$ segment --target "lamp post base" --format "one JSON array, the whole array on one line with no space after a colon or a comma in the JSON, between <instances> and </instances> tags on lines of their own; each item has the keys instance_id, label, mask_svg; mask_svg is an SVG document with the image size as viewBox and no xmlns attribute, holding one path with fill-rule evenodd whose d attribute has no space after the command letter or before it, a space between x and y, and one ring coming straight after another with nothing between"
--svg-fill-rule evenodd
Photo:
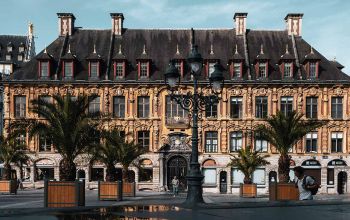
<instances>
[{"instance_id":1,"label":"lamp post base","mask_svg":"<svg viewBox=\"0 0 350 220\"><path fill-rule=\"evenodd\" d=\"M188 185L187 199L186 200L183 204L187 207L194 207L198 205L199 204L204 204L204 202L202 194L202 181L204 177L201 173L193 173L195 174L190 174L186 177Z\"/></svg>"}]
</instances>

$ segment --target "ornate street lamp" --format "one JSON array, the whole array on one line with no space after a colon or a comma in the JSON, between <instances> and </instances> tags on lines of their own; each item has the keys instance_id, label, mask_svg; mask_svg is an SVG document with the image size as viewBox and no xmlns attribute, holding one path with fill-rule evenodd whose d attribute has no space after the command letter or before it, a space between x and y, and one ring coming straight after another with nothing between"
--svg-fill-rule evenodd
<instances>
[{"instance_id":1,"label":"ornate street lamp","mask_svg":"<svg viewBox=\"0 0 350 220\"><path fill-rule=\"evenodd\" d=\"M191 74L193 77L193 92L189 92L184 95L179 95L174 93L179 83L180 85L180 75L177 69L171 61L165 75L165 82L169 87L171 99L176 101L184 110L191 111L192 121L192 148L190 165L190 169L187 177L188 189L187 198L185 202L185 205L193 207L200 203L204 203L202 192L202 181L204 177L200 170L200 165L198 161L198 125L199 111L204 111L208 105L209 106L216 104L219 100L219 96L222 92L224 80L223 74L220 70L219 64L215 64L214 71L209 78L209 81L214 95L206 96L198 91L198 80L202 71L203 59L199 53L197 45L191 44L193 45L191 51L187 60L191 69Z\"/></svg>"}]
</instances>

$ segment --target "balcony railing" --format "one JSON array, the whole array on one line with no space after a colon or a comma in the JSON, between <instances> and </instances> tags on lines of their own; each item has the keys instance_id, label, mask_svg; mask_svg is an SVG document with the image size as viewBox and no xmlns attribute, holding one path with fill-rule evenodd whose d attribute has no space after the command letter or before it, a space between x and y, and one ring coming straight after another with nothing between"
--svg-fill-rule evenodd
<instances>
[{"instance_id":1,"label":"balcony railing","mask_svg":"<svg viewBox=\"0 0 350 220\"><path fill-rule=\"evenodd\" d=\"M189 123L190 121L188 117L182 117L176 116L172 117L166 116L166 126L169 127L183 128L187 128L189 127Z\"/></svg>"}]
</instances>

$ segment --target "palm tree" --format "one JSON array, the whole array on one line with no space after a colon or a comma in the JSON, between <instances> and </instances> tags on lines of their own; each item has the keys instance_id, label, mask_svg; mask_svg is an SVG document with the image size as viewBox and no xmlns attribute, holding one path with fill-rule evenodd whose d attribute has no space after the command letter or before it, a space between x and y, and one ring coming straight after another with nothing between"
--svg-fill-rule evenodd
<instances>
[{"instance_id":1,"label":"palm tree","mask_svg":"<svg viewBox=\"0 0 350 220\"><path fill-rule=\"evenodd\" d=\"M103 140L102 143L97 144L96 146L90 149L90 153L92 156L91 161L100 161L100 162L104 163L107 168L106 171L106 181L111 181L109 182L116 181L117 179L116 170L115 166L119 161L119 157L118 150L120 146L120 145L124 143L124 139L121 135L120 130L116 128L111 129L113 130L105 130L101 132L101 136Z\"/></svg>"},{"instance_id":2,"label":"palm tree","mask_svg":"<svg viewBox=\"0 0 350 220\"><path fill-rule=\"evenodd\" d=\"M270 163L265 159L270 156L267 155L261 156L259 152L257 151L253 151L251 147L249 146L248 146L244 149L242 149L238 150L238 156L232 155L231 162L227 165L233 167L234 167L240 171L244 174L244 184L251 184L252 182L252 175L254 172L258 167L266 165Z\"/></svg>"},{"instance_id":3,"label":"palm tree","mask_svg":"<svg viewBox=\"0 0 350 220\"><path fill-rule=\"evenodd\" d=\"M285 183L289 182L290 178L289 179L290 163L291 158L288 153L290 149L309 132L313 131L325 123L320 121L314 120L302 120L303 115L294 111L286 115L278 110L277 114L270 117L266 120L267 124L262 124L257 127L256 132L260 133L262 138L268 141L275 146L280 155L278 162L278 170L279 180L281 183Z\"/></svg>"},{"instance_id":4,"label":"palm tree","mask_svg":"<svg viewBox=\"0 0 350 220\"><path fill-rule=\"evenodd\" d=\"M88 108L91 101L97 97L96 95L88 96L83 95L76 97L72 97L69 93L65 96L55 95L53 97L53 102L49 100L41 99L40 98L32 101L32 106L31 111L39 115L44 120L35 120L23 121L16 124L16 127L23 126L28 128L30 139L38 135L42 135L47 138L50 138L57 152L62 156L62 160L60 164L60 180L65 181L74 181L76 177L76 166L74 161L78 155L87 152L88 149L93 146L96 141L96 136L98 133L98 126L100 122L96 117L100 115L98 112L93 113L89 113Z\"/></svg>"},{"instance_id":5,"label":"palm tree","mask_svg":"<svg viewBox=\"0 0 350 220\"><path fill-rule=\"evenodd\" d=\"M15 134L10 134L6 137L5 138L2 134L0 137L0 159L4 164L2 179L6 180L10 180L11 178L11 163L16 164L14 165L20 166L20 164L26 164L30 160L29 156L25 152L27 148L25 144L19 143L18 142L18 137L15 132Z\"/></svg>"}]
</instances>

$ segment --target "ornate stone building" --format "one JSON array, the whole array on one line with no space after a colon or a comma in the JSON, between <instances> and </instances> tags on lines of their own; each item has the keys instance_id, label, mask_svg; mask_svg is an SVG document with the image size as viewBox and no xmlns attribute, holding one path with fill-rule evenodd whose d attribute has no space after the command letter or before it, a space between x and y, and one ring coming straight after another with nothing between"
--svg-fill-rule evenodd
<instances>
[{"instance_id":1,"label":"ornate stone building","mask_svg":"<svg viewBox=\"0 0 350 220\"><path fill-rule=\"evenodd\" d=\"M225 86L219 103L202 112L199 124L200 145L200 161L204 176L204 191L236 193L243 176L237 170L227 167L230 157L239 148L251 146L269 156L270 165L258 169L253 177L261 192L266 192L269 182L276 178L278 156L276 149L252 131L267 116L281 110L286 114L294 109L305 114L305 119L314 118L327 121L326 125L308 135L290 151L293 161L292 166L301 165L321 182L321 192L342 193L350 187L348 177L350 160L349 156L350 78L342 70L342 66L338 62L328 60L304 40L301 34L302 14L289 14L285 17L286 29L273 31L246 29L247 13L235 13L233 26L226 29L132 29L123 27L124 16L120 13L111 13L112 28L107 30L88 30L74 27L75 16L70 13L59 13L59 37L20 70L15 72L12 78L4 82L5 90L5 125L21 117L36 119L40 118L29 111L30 100L68 92L75 96L79 94L98 94L90 108L114 115L106 127L117 126L132 134L132 138L150 150L138 159L143 166L143 173L134 167L130 167L131 178L135 179L138 190L165 190L174 174L180 177L181 187L186 187L185 176L187 172L190 155L190 140L191 134L189 114L169 99L163 76L170 60L173 59L181 74L182 85L178 94L184 94L192 89L190 85L191 78L186 60L193 37L205 61L200 86L202 93L209 95L208 77L217 61L225 74ZM24 134L19 138L28 143L32 162L24 170L31 184L40 185L44 176L58 179L60 158L49 140L42 136L31 140ZM83 157L77 160L78 168L77 177L86 179L89 187L93 187L97 179L103 179L104 167L97 162L91 162Z\"/></svg>"}]
</instances>

